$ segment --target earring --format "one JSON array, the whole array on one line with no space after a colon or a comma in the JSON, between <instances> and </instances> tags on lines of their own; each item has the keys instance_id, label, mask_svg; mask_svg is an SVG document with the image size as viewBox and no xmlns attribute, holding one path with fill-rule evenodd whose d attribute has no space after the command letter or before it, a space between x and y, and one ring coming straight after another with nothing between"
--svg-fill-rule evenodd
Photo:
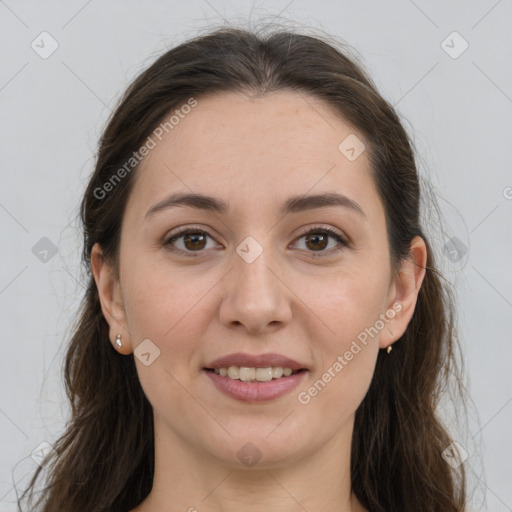
<instances>
[{"instance_id":1,"label":"earring","mask_svg":"<svg viewBox=\"0 0 512 512\"><path fill-rule=\"evenodd\" d=\"M115 339L115 343L119 349L120 348L122 347L121 337L121 334L117 334L116 341Z\"/></svg>"},{"instance_id":2,"label":"earring","mask_svg":"<svg viewBox=\"0 0 512 512\"><path fill-rule=\"evenodd\" d=\"M387 352L388 354L392 351L392 347L390 344L387 348Z\"/></svg>"}]
</instances>

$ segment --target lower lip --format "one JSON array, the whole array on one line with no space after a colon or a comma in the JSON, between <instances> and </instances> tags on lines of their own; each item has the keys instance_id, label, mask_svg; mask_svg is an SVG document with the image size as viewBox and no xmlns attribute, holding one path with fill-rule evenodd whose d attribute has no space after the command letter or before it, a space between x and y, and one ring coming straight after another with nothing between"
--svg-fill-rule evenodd
<instances>
[{"instance_id":1,"label":"lower lip","mask_svg":"<svg viewBox=\"0 0 512 512\"><path fill-rule=\"evenodd\" d=\"M252 403L262 402L278 398L289 392L298 386L305 377L308 372L304 370L290 376L263 382L246 382L239 380L232 379L228 377L221 376L211 371L203 370L212 381L219 391L230 397L242 401Z\"/></svg>"}]
</instances>

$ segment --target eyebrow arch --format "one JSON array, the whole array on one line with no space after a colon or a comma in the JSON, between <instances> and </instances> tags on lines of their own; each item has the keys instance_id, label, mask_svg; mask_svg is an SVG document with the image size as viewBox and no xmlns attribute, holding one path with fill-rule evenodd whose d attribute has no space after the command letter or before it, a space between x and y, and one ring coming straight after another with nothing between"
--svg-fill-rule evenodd
<instances>
[{"instance_id":1,"label":"eyebrow arch","mask_svg":"<svg viewBox=\"0 0 512 512\"><path fill-rule=\"evenodd\" d=\"M339 206L348 208L366 218L366 215L358 203L344 195L333 193L323 193L321 194L289 197L280 210L280 214L295 213L307 210L325 207ZM194 193L175 193L154 205L146 212L145 219L156 213L173 207L186 206L200 210L210 211L225 215L229 211L229 206L225 201L206 195Z\"/></svg>"}]
</instances>

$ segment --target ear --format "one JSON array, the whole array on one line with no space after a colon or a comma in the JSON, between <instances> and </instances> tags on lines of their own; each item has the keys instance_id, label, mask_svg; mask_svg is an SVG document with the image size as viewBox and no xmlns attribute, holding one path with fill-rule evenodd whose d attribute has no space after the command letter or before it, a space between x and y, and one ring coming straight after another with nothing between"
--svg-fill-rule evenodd
<instances>
[{"instance_id":1,"label":"ear","mask_svg":"<svg viewBox=\"0 0 512 512\"><path fill-rule=\"evenodd\" d=\"M390 292L388 298L388 310L392 319L381 333L379 344L380 348L385 348L389 346L403 335L411 319L415 309L419 292L426 273L427 249L423 238L417 236L411 241L410 248L409 257L402 262L397 276L394 277L390 287Z\"/></svg>"},{"instance_id":2,"label":"ear","mask_svg":"<svg viewBox=\"0 0 512 512\"><path fill-rule=\"evenodd\" d=\"M128 331L125 312L119 280L117 278L113 269L105 260L100 246L97 242L93 247L91 253L91 265L101 304L102 311L106 321L109 325L109 339L115 349L119 352L126 355L132 352L131 340ZM115 342L117 334L121 334L122 347L118 347Z\"/></svg>"}]
</instances>

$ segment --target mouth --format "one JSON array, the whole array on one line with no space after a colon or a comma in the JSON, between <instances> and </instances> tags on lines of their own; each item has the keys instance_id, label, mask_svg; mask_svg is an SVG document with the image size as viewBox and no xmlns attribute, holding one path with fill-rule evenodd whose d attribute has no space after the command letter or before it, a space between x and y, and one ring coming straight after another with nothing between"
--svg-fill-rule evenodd
<instances>
[{"instance_id":1,"label":"mouth","mask_svg":"<svg viewBox=\"0 0 512 512\"><path fill-rule=\"evenodd\" d=\"M267 401L281 397L295 388L306 379L309 370L305 365L282 354L275 353L253 354L240 352L223 356L208 363L203 369L203 373L215 387L219 391L229 398L250 403Z\"/></svg>"}]
</instances>

